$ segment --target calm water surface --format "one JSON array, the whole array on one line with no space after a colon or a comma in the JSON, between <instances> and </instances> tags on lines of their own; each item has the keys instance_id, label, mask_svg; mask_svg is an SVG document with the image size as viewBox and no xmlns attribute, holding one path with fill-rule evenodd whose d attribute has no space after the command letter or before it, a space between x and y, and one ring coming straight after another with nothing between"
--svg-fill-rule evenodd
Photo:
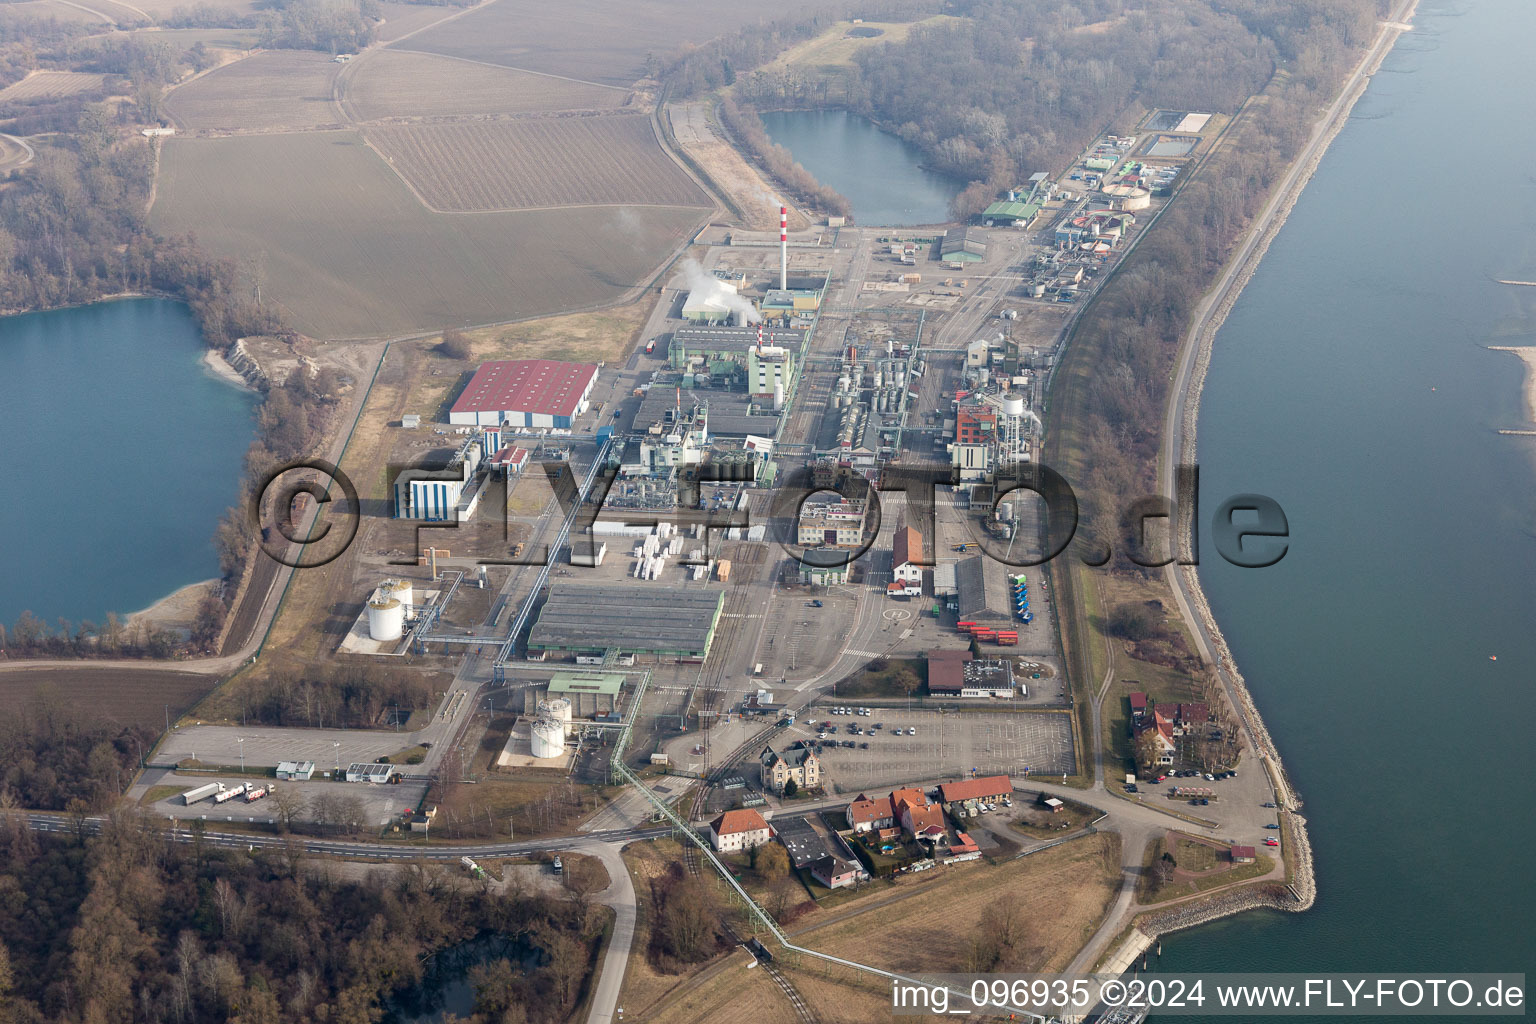
<instances>
[{"instance_id":1,"label":"calm water surface","mask_svg":"<svg viewBox=\"0 0 1536 1024\"><path fill-rule=\"evenodd\" d=\"M0 319L0 411L7 435L0 449L0 475L7 500L0 502L0 540L4 553L4 572L0 574L0 622L9 626L27 609L53 626L58 618L101 622L109 610L131 614L184 585L219 574L212 536L218 517L236 500L242 457L253 435L255 396L210 375L200 363L204 348L198 326L184 304L144 298Z\"/></svg>"},{"instance_id":2,"label":"calm water surface","mask_svg":"<svg viewBox=\"0 0 1536 1024\"><path fill-rule=\"evenodd\" d=\"M1277 498L1289 513L1291 553L1274 569L1244 570L1226 565L1207 544L1200 571L1212 604L1307 807L1321 896L1310 914L1248 916L1172 937L1165 944L1161 970L1534 970L1536 890L1529 881L1536 819L1529 769L1536 709L1536 438L1499 436L1497 427L1527 427L1520 365L1512 355L1486 351L1488 343L1536 345L1530 322L1536 289L1497 285L1493 278L1536 279L1531 229L1536 226L1536 133L1529 131L1536 72L1524 49L1536 35L1536 6L1521 0L1488 0L1475 4L1426 4L1357 107L1218 337L1199 421L1202 491L1207 497L1254 490Z\"/></svg>"},{"instance_id":3,"label":"calm water surface","mask_svg":"<svg viewBox=\"0 0 1536 1024\"><path fill-rule=\"evenodd\" d=\"M949 221L949 203L965 184L947 176L923 168L921 151L861 117L842 110L768 112L761 116L772 140L790 150L797 161L823 184L836 190L850 201L857 223L870 226L900 226L943 223Z\"/></svg>"}]
</instances>

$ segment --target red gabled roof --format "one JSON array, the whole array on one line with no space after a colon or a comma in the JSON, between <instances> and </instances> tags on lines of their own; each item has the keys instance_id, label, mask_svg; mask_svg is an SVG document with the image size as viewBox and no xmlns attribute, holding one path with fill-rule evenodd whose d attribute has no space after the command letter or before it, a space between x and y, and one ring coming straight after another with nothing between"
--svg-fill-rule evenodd
<instances>
[{"instance_id":1,"label":"red gabled roof","mask_svg":"<svg viewBox=\"0 0 1536 1024\"><path fill-rule=\"evenodd\" d=\"M889 798L894 814L900 816L904 807L923 807L929 804L926 796L921 789L913 788L893 790Z\"/></svg>"},{"instance_id":2,"label":"red gabled roof","mask_svg":"<svg viewBox=\"0 0 1536 1024\"><path fill-rule=\"evenodd\" d=\"M1256 854L1255 848L1251 846L1233 846L1230 851L1231 856L1234 860L1239 859L1250 859L1255 858Z\"/></svg>"},{"instance_id":3,"label":"red gabled roof","mask_svg":"<svg viewBox=\"0 0 1536 1024\"><path fill-rule=\"evenodd\" d=\"M862 795L849 805L848 818L851 824L861 824L894 818L890 797L870 799Z\"/></svg>"},{"instance_id":4,"label":"red gabled roof","mask_svg":"<svg viewBox=\"0 0 1536 1024\"><path fill-rule=\"evenodd\" d=\"M1130 707L1133 712L1144 712L1148 705L1148 699L1146 693L1138 691L1129 694L1129 701Z\"/></svg>"},{"instance_id":5,"label":"red gabled roof","mask_svg":"<svg viewBox=\"0 0 1536 1024\"><path fill-rule=\"evenodd\" d=\"M745 833L768 829L768 824L759 812L753 809L727 810L711 822L711 827L717 836Z\"/></svg>"},{"instance_id":6,"label":"red gabled roof","mask_svg":"<svg viewBox=\"0 0 1536 1024\"><path fill-rule=\"evenodd\" d=\"M453 413L510 411L561 416L573 416L585 391L598 372L596 365L539 359L490 361L481 365L452 408Z\"/></svg>"},{"instance_id":7,"label":"red gabled roof","mask_svg":"<svg viewBox=\"0 0 1536 1024\"><path fill-rule=\"evenodd\" d=\"M908 806L908 812L911 829L914 835L923 834L930 834L936 830L939 834L944 832L944 822L943 811L938 805L930 804L925 806Z\"/></svg>"},{"instance_id":8,"label":"red gabled roof","mask_svg":"<svg viewBox=\"0 0 1536 1024\"><path fill-rule=\"evenodd\" d=\"M923 551L921 535L916 529L909 526L900 529L896 532L893 544L893 569L909 563L920 563L923 558Z\"/></svg>"},{"instance_id":9,"label":"red gabled roof","mask_svg":"<svg viewBox=\"0 0 1536 1024\"><path fill-rule=\"evenodd\" d=\"M1012 792L1011 778L1005 775L969 779L953 783L947 783L940 786L941 801L945 803L1005 795Z\"/></svg>"}]
</instances>

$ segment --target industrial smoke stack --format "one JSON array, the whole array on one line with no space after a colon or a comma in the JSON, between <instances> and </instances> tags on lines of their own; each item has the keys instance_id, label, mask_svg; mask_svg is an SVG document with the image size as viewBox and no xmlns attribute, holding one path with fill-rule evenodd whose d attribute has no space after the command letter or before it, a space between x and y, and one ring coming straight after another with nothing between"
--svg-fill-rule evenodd
<instances>
[{"instance_id":1,"label":"industrial smoke stack","mask_svg":"<svg viewBox=\"0 0 1536 1024\"><path fill-rule=\"evenodd\" d=\"M781 279L780 286L781 290L787 290L787 206L781 206L781 230L780 234L781 248Z\"/></svg>"}]
</instances>

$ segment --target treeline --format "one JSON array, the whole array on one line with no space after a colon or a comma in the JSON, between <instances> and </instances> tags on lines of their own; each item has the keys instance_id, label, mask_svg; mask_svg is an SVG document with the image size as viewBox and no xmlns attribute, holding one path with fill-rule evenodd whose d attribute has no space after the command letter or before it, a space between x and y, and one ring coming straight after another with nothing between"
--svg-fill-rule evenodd
<instances>
[{"instance_id":1,"label":"treeline","mask_svg":"<svg viewBox=\"0 0 1536 1024\"><path fill-rule=\"evenodd\" d=\"M329 52L350 52L360 50L370 42L381 15L377 0L276 0L253 16L254 26L259 31L261 47L269 48L316 49Z\"/></svg>"},{"instance_id":2,"label":"treeline","mask_svg":"<svg viewBox=\"0 0 1536 1024\"><path fill-rule=\"evenodd\" d=\"M424 981L434 955L479 938L500 937L484 943L486 962L474 971L478 1024L554 1024L567 1018L581 998L607 916L580 896L526 892L514 883L498 893L446 866L416 864L377 870L360 881L338 878L321 863L309 864L298 846L254 852L213 848L193 822L191 842L170 842L164 823L130 813L114 814L93 837L81 821L76 835L42 836L32 833L18 815L0 813L0 1021L13 1024L157 1021L172 1024L257 1024L322 1021L332 1024L371 1024L382 1018L387 1002Z\"/></svg>"},{"instance_id":3,"label":"treeline","mask_svg":"<svg viewBox=\"0 0 1536 1024\"><path fill-rule=\"evenodd\" d=\"M241 693L247 720L269 725L323 728L368 728L387 726L396 707L403 721L413 709L429 707L439 696L439 685L411 670L334 661L324 667L307 667L297 671L275 668L262 680L243 685Z\"/></svg>"},{"instance_id":4,"label":"treeline","mask_svg":"<svg viewBox=\"0 0 1536 1024\"><path fill-rule=\"evenodd\" d=\"M0 806L23 806L35 809L61 811L74 807L86 812L101 811L114 804L136 773L141 753L150 750L157 732L140 726L109 725L90 719L58 695L45 693L25 702L15 714L0 715Z\"/></svg>"},{"instance_id":5,"label":"treeline","mask_svg":"<svg viewBox=\"0 0 1536 1024\"><path fill-rule=\"evenodd\" d=\"M0 653L9 658L165 658L171 656L180 644L178 638L170 632L136 623L130 625L117 614L110 611L102 624L87 619L75 624L61 617L52 627L29 611L24 611L10 627L0 624Z\"/></svg>"},{"instance_id":6,"label":"treeline","mask_svg":"<svg viewBox=\"0 0 1536 1024\"><path fill-rule=\"evenodd\" d=\"M1327 66L1278 79L1268 88L1261 116L1245 118L1234 131L1236 135L1190 180L1085 312L1075 330L1067 358L1090 360L1093 368L1085 386L1070 385L1052 408L1052 419L1069 425L1082 446L1048 452L1050 464L1078 483L1085 539L1114 544L1118 511L1155 489L1154 474L1174 357L1201 295L1207 290L1239 238L1309 134L1311 124L1336 89L1361 42L1359 18L1344 17L1344 7L1362 15L1377 10L1374 0L1334 4L1333 21L1308 21L1301 15L1315 8L1311 2L1275 4L1265 15L1281 24L1306 26L1273 39L1278 51L1332 54ZM1062 437L1060 425L1047 436ZM1126 572L1144 571L1126 564Z\"/></svg>"},{"instance_id":7,"label":"treeline","mask_svg":"<svg viewBox=\"0 0 1536 1024\"><path fill-rule=\"evenodd\" d=\"M823 184L796 162L788 149L773 142L755 111L737 104L727 96L721 101L720 112L725 125L756 161L799 202L835 215L848 215L852 210L847 198Z\"/></svg>"}]
</instances>

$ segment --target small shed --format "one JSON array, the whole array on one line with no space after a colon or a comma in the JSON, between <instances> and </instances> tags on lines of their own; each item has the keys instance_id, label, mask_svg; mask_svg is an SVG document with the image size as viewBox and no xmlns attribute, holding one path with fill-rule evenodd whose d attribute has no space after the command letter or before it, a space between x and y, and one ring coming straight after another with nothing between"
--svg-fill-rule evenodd
<instances>
[{"instance_id":1,"label":"small shed","mask_svg":"<svg viewBox=\"0 0 1536 1024\"><path fill-rule=\"evenodd\" d=\"M1243 846L1234 846L1230 848L1230 855L1231 859L1234 864L1247 864L1254 863L1256 858L1256 852L1254 847L1245 845Z\"/></svg>"},{"instance_id":2,"label":"small shed","mask_svg":"<svg viewBox=\"0 0 1536 1024\"><path fill-rule=\"evenodd\" d=\"M405 429L416 429L420 428L421 418L419 414L403 414L401 421L401 426Z\"/></svg>"}]
</instances>

